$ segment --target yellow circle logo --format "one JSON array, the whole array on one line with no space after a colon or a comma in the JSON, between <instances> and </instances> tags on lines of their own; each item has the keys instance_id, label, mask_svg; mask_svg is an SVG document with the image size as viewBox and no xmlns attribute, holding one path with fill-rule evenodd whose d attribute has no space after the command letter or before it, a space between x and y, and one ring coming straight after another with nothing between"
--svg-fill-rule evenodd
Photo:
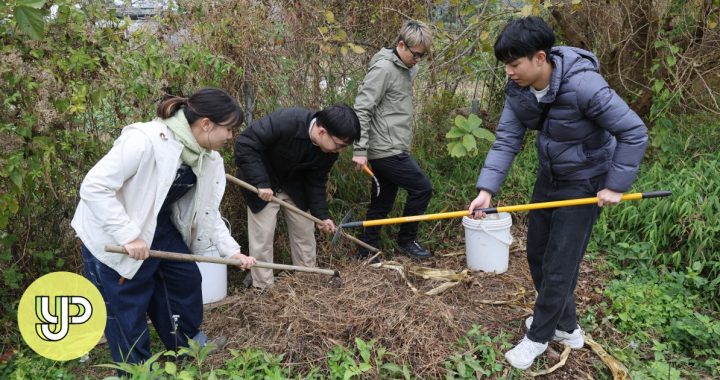
<instances>
[{"instance_id":1,"label":"yellow circle logo","mask_svg":"<svg viewBox=\"0 0 720 380\"><path fill-rule=\"evenodd\" d=\"M87 279L77 274L68 272L53 272L38 278L24 292L18 308L18 326L24 340L36 353L47 358L59 361L65 361L78 358L89 352L99 341L103 334L106 322L106 313L105 302L97 288Z\"/></svg>"}]
</instances>

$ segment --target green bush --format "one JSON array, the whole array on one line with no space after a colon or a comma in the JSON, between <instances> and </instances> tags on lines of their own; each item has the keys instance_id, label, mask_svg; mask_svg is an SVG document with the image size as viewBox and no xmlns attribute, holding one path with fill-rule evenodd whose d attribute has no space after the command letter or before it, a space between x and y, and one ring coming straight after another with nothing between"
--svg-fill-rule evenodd
<instances>
[{"instance_id":1,"label":"green bush","mask_svg":"<svg viewBox=\"0 0 720 380\"><path fill-rule=\"evenodd\" d=\"M717 122L702 121L698 123L691 118L687 121L679 119L675 128L657 127L650 132L651 145L633 191L672 190L672 197L629 202L617 207L604 210L594 232L592 248L609 252L613 261L620 267L638 267L653 268L659 266L680 272L688 268L697 268L703 277L714 280L710 283L696 288L714 308L720 305L720 229L720 178L715 174L720 164L714 145L720 140L720 134ZM691 130L679 125L693 125Z\"/></svg>"},{"instance_id":2,"label":"green bush","mask_svg":"<svg viewBox=\"0 0 720 380\"><path fill-rule=\"evenodd\" d=\"M692 296L693 291L685 286L687 276L673 272L665 275L652 274L648 271L644 274L611 281L605 292L610 302L606 320L610 322L621 332L628 334L627 340L637 347L639 352L636 357L629 359L642 360L642 352L651 352L656 359L669 353L681 354L690 365L703 367L718 375L720 348L717 344L720 339L720 320L710 317L710 313L704 314L697 310L697 295Z\"/></svg>"},{"instance_id":3,"label":"green bush","mask_svg":"<svg viewBox=\"0 0 720 380\"><path fill-rule=\"evenodd\" d=\"M55 361L41 357L28 349L16 351L11 358L5 362L0 362L0 378L4 379L25 380L65 379L75 379L76 377L70 373L67 363Z\"/></svg>"},{"instance_id":4,"label":"green bush","mask_svg":"<svg viewBox=\"0 0 720 380\"><path fill-rule=\"evenodd\" d=\"M183 95L203 85L219 86L224 79L243 74L235 64L205 48L199 48L190 41L173 46L157 39L155 35L139 31L131 34L126 30L130 20L120 20L101 2L85 2L79 8L70 0L59 0L53 3L58 6L55 17L35 18L33 33L15 33L14 24L23 22L12 9L31 14L45 14L43 2L0 2L0 14L16 16L0 19L0 93L4 94L0 111L0 179L0 264L4 269L0 280L5 291L0 296L3 307L0 328L2 336L12 334L12 318L23 287L46 272L61 270L80 271L77 241L69 225L78 199L77 194L80 182L89 169L106 151L123 125L152 118L156 101L167 91Z\"/></svg>"}]
</instances>

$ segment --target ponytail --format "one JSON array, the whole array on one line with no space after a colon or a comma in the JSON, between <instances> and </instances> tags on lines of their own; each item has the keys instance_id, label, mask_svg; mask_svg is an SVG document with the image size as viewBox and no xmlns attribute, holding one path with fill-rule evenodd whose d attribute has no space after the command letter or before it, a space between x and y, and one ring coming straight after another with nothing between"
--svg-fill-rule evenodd
<instances>
[{"instance_id":1,"label":"ponytail","mask_svg":"<svg viewBox=\"0 0 720 380\"><path fill-rule=\"evenodd\" d=\"M174 96L166 96L159 104L156 112L158 117L163 119L167 119L173 116L177 111L179 109L188 105L188 99L186 98Z\"/></svg>"}]
</instances>

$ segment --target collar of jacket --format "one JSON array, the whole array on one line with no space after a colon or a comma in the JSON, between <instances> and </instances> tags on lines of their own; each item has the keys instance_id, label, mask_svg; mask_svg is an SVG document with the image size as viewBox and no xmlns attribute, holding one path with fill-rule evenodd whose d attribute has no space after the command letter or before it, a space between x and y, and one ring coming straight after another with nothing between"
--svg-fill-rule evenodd
<instances>
[{"instance_id":1,"label":"collar of jacket","mask_svg":"<svg viewBox=\"0 0 720 380\"><path fill-rule=\"evenodd\" d=\"M393 62L398 67L409 71L410 70L404 63L400 58L396 50L396 48L391 49L385 48L389 50L390 50L390 56L385 59L387 59Z\"/></svg>"},{"instance_id":2,"label":"collar of jacket","mask_svg":"<svg viewBox=\"0 0 720 380\"><path fill-rule=\"evenodd\" d=\"M516 97L529 104L547 103L548 104L554 102L558 92L562 78L562 71L558 69L559 58L553 55L551 55L553 59L553 69L551 76L548 92L538 102L534 94L530 91L530 87L521 87L516 83L508 78L506 89L506 95Z\"/></svg>"},{"instance_id":3,"label":"collar of jacket","mask_svg":"<svg viewBox=\"0 0 720 380\"><path fill-rule=\"evenodd\" d=\"M560 88L563 79L566 75L569 69L564 60L564 53L572 53L579 49L568 48L560 46L557 46L552 48L550 56L553 65L548 92L541 98L540 103L553 103L555 100ZM513 80L508 80L507 94L517 96L523 100L532 103L534 103L527 100L534 96L529 89L529 87L520 87ZM565 50L570 50L569 52Z\"/></svg>"},{"instance_id":4,"label":"collar of jacket","mask_svg":"<svg viewBox=\"0 0 720 380\"><path fill-rule=\"evenodd\" d=\"M297 130L294 137L297 139L303 139L312 141L310 138L310 125L315 118L316 120L318 112L320 111L314 111L304 122L304 128L297 128Z\"/></svg>"}]
</instances>

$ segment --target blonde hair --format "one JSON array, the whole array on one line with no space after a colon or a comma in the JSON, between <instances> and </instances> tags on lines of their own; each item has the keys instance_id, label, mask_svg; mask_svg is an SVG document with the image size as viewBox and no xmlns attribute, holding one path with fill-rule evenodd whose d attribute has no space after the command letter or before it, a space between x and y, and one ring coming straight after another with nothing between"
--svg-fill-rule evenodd
<instances>
[{"instance_id":1,"label":"blonde hair","mask_svg":"<svg viewBox=\"0 0 720 380\"><path fill-rule=\"evenodd\" d=\"M425 23L415 20L406 20L403 24L399 31L395 44L396 45L403 40L407 47L421 46L425 48L426 52L430 50L432 43L432 31Z\"/></svg>"}]
</instances>

